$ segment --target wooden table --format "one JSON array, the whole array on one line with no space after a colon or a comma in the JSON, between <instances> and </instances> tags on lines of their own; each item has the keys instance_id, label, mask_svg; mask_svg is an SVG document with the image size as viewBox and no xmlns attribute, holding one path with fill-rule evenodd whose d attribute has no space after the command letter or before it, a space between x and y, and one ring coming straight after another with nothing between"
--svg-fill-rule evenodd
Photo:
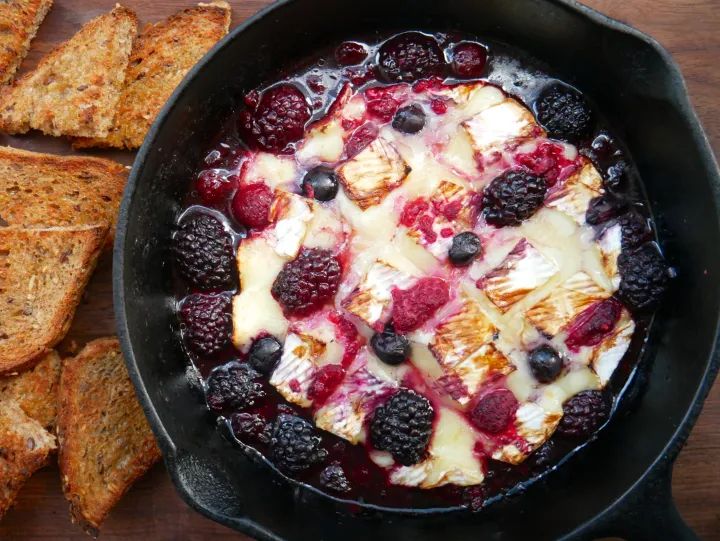
<instances>
[{"instance_id":1,"label":"wooden table","mask_svg":"<svg viewBox=\"0 0 720 541\"><path fill-rule=\"evenodd\" d=\"M716 153L720 154L720 75L717 59L720 55L720 2L716 0L584 0L589 4L612 16L630 23L652 35L671 51L685 74L693 101ZM132 539L163 540L247 539L199 515L185 505L176 494L163 467L159 465L137 483L114 510L102 529L102 539L107 541ZM716 384L708 399L704 411L676 465L673 486L680 512L703 540L720 541L720 385ZM62 497L57 468L52 465L34 476L22 491L17 505L0 524L0 540L57 540L86 539L85 535L69 521L66 503ZM64 347L69 350L95 337L114 333L111 300L111 260L105 255L89 288ZM59 42L69 37L83 22L111 8L116 0L55 0L55 5L42 26L22 70L33 67L39 58ZM136 10L142 22L156 21L189 4L192 0L124 0L124 4ZM0 139L0 143L30 148L66 152L70 149L65 141L36 137ZM235 0L233 4L233 26L265 5L268 0ZM128 164L133 160L130 153L116 153L112 156Z\"/></svg>"}]
</instances>

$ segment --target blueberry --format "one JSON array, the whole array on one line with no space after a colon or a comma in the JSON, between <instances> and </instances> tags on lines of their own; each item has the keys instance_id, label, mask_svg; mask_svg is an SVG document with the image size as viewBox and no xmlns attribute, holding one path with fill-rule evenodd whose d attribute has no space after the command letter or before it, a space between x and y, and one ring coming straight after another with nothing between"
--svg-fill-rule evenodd
<instances>
[{"instance_id":1,"label":"blueberry","mask_svg":"<svg viewBox=\"0 0 720 541\"><path fill-rule=\"evenodd\" d=\"M449 261L455 266L468 266L481 252L481 242L478 236L469 231L460 233L453 238L452 244L449 250Z\"/></svg>"},{"instance_id":2,"label":"blueberry","mask_svg":"<svg viewBox=\"0 0 720 541\"><path fill-rule=\"evenodd\" d=\"M410 134L414 134L422 130L425 124L425 114L422 108L417 105L409 105L398 110L392 122L393 128L403 133Z\"/></svg>"},{"instance_id":3,"label":"blueberry","mask_svg":"<svg viewBox=\"0 0 720 541\"><path fill-rule=\"evenodd\" d=\"M549 383L555 380L563 369L563 361L559 354L555 349L548 345L542 345L533 350L529 356L529 362L530 368L536 380L542 383Z\"/></svg>"},{"instance_id":4,"label":"blueberry","mask_svg":"<svg viewBox=\"0 0 720 541\"><path fill-rule=\"evenodd\" d=\"M329 201L335 198L337 194L339 185L338 179L336 173L331 169L324 167L317 167L307 172L302 182L303 190L306 196L311 197L319 201Z\"/></svg>"},{"instance_id":5,"label":"blueberry","mask_svg":"<svg viewBox=\"0 0 720 541\"><path fill-rule=\"evenodd\" d=\"M408 356L410 352L410 346L409 342L404 336L395 333L392 328L386 327L382 333L375 333L371 340L371 346L378 357L387 364L394 365L401 364Z\"/></svg>"},{"instance_id":6,"label":"blueberry","mask_svg":"<svg viewBox=\"0 0 720 541\"><path fill-rule=\"evenodd\" d=\"M275 338L271 336L267 336L255 341L252 345L249 354L249 363L258 371L263 374L270 374L277 364L282 354L282 344Z\"/></svg>"}]
</instances>

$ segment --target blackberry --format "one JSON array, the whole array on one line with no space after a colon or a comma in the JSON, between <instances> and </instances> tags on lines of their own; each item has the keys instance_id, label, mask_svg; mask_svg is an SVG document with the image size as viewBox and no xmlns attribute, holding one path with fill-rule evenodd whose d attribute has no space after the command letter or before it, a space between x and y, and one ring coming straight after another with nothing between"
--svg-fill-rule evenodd
<instances>
[{"instance_id":1,"label":"blackberry","mask_svg":"<svg viewBox=\"0 0 720 541\"><path fill-rule=\"evenodd\" d=\"M210 408L216 411L221 411L226 408L243 409L253 406L257 401L265 396L262 384L256 381L261 375L248 365L234 361L213 369L207 381L207 401Z\"/></svg>"},{"instance_id":2,"label":"blackberry","mask_svg":"<svg viewBox=\"0 0 720 541\"><path fill-rule=\"evenodd\" d=\"M285 264L283 268L274 281L271 291L273 296L282 306L287 315L307 315L327 302L334 296L340 283L341 273L340 265L336 257L329 251L315 248L303 248L299 255L293 260Z\"/></svg>"},{"instance_id":3,"label":"blackberry","mask_svg":"<svg viewBox=\"0 0 720 541\"><path fill-rule=\"evenodd\" d=\"M631 310L641 311L653 308L658 304L668 286L669 280L669 268L655 245L649 243L632 250L623 250L618 258L618 267L621 279L618 295Z\"/></svg>"},{"instance_id":4,"label":"blackberry","mask_svg":"<svg viewBox=\"0 0 720 541\"><path fill-rule=\"evenodd\" d=\"M374 412L370 427L371 442L376 449L390 452L395 460L402 465L409 466L420 462L425 455L432 432L432 425L435 415L433 407L426 398L408 389L402 389L393 395L385 404L378 407Z\"/></svg>"},{"instance_id":5,"label":"blackberry","mask_svg":"<svg viewBox=\"0 0 720 541\"><path fill-rule=\"evenodd\" d=\"M234 268L233 239L219 220L207 214L195 214L182 222L174 237L173 248L178 270L183 277L194 286L203 290L230 288L234 281Z\"/></svg>"},{"instance_id":6,"label":"blackberry","mask_svg":"<svg viewBox=\"0 0 720 541\"><path fill-rule=\"evenodd\" d=\"M461 42L454 46L452 56L452 70L458 76L464 78L477 78L481 76L487 62L488 52L486 48L479 43L471 42Z\"/></svg>"},{"instance_id":7,"label":"blackberry","mask_svg":"<svg viewBox=\"0 0 720 541\"><path fill-rule=\"evenodd\" d=\"M333 463L324 469L321 473L319 479L320 485L335 492L342 493L349 492L351 488L344 471L338 463Z\"/></svg>"},{"instance_id":8,"label":"blackberry","mask_svg":"<svg viewBox=\"0 0 720 541\"><path fill-rule=\"evenodd\" d=\"M485 188L482 201L483 211L486 219L489 224L497 226L517 226L530 217L542 206L547 190L547 184L544 178L522 170L510 170L497 177Z\"/></svg>"},{"instance_id":9,"label":"blackberry","mask_svg":"<svg viewBox=\"0 0 720 541\"><path fill-rule=\"evenodd\" d=\"M600 428L609 417L610 404L601 391L593 390L585 390L573 396L563 404L563 416L557 428L557 434L570 438L576 439L588 438Z\"/></svg>"},{"instance_id":10,"label":"blackberry","mask_svg":"<svg viewBox=\"0 0 720 541\"><path fill-rule=\"evenodd\" d=\"M631 210L618 218L617 223L620 224L622 233L622 250L629 250L639 246L650 240L652 232L649 225L648 220L635 211Z\"/></svg>"},{"instance_id":11,"label":"blackberry","mask_svg":"<svg viewBox=\"0 0 720 541\"><path fill-rule=\"evenodd\" d=\"M273 336L265 336L254 341L250 349L248 360L251 365L262 374L269 375L274 369L282 355L283 347L281 343Z\"/></svg>"},{"instance_id":12,"label":"blackberry","mask_svg":"<svg viewBox=\"0 0 720 541\"><path fill-rule=\"evenodd\" d=\"M391 38L381 46L378 55L378 65L381 73L386 80L393 82L412 82L423 78L442 75L445 67L445 61L443 52L435 39L417 32L407 32Z\"/></svg>"},{"instance_id":13,"label":"blackberry","mask_svg":"<svg viewBox=\"0 0 720 541\"><path fill-rule=\"evenodd\" d=\"M272 455L278 467L283 470L290 473L300 472L324 461L327 457L327 451L321 447L321 439L313 425L303 418L293 415L283 413L279 415L274 423L271 440L271 447Z\"/></svg>"},{"instance_id":14,"label":"blackberry","mask_svg":"<svg viewBox=\"0 0 720 541\"><path fill-rule=\"evenodd\" d=\"M231 426L234 434L240 441L247 442L259 442L265 444L270 443L271 433L271 427L260 415L242 412L233 414L231 418Z\"/></svg>"},{"instance_id":15,"label":"blackberry","mask_svg":"<svg viewBox=\"0 0 720 541\"><path fill-rule=\"evenodd\" d=\"M560 84L555 84L544 89L535 103L535 108L538 121L547 131L551 137L575 143L586 140L591 136L595 123L595 116L590 106L582 94L570 87Z\"/></svg>"},{"instance_id":16,"label":"blackberry","mask_svg":"<svg viewBox=\"0 0 720 541\"><path fill-rule=\"evenodd\" d=\"M232 323L230 311L231 301L228 295L217 295L193 294L185 299L181 305L180 314L183 336L189 348L200 355L211 355L220 351L229 343L232 327Z\"/></svg>"}]
</instances>

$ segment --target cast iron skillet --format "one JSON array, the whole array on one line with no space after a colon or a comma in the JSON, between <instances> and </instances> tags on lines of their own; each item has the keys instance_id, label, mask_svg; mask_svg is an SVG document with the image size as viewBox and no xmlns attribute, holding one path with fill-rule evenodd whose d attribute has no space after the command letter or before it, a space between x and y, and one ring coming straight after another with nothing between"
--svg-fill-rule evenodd
<instances>
[{"instance_id":1,"label":"cast iron skillet","mask_svg":"<svg viewBox=\"0 0 720 541\"><path fill-rule=\"evenodd\" d=\"M671 498L670 481L672 463L695 421L719 366L716 347L720 306L720 222L718 212L720 181L717 166L689 102L681 74L667 53L653 40L570 0L365 0L357 3L334 0L284 0L246 21L199 63L165 106L137 157L123 200L115 246L114 287L116 317L129 371L164 454L165 463L180 494L192 506L214 520L261 539L403 539L451 541L469 539L585 539L613 534L634 540L697 539L678 516ZM225 438L213 423L196 386L189 385L185 358L178 340L168 248L172 225L181 209L184 192L209 139L245 91L268 79L273 72L344 38L380 30L459 30L512 44L544 62L591 97L632 152L652 202L663 246L678 275L654 325L641 363L652 368L645 381L633 380L625 407L599 439L545 479L475 515L438 513L392 513L345 506L302 486L284 481L264 463L252 460Z\"/></svg>"}]
</instances>

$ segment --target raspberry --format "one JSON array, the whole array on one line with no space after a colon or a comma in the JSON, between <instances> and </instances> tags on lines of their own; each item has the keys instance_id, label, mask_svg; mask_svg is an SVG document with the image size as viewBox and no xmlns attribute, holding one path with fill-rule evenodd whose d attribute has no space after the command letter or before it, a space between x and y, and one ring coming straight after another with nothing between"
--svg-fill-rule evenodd
<instances>
[{"instance_id":1,"label":"raspberry","mask_svg":"<svg viewBox=\"0 0 720 541\"><path fill-rule=\"evenodd\" d=\"M392 290L393 305L392 312L392 318L395 330L399 332L408 332L416 329L432 317L435 312L449 301L449 291L447 283L442 279L435 277L429 277L418 280L410 289L402 290L396 288Z\"/></svg>"},{"instance_id":2,"label":"raspberry","mask_svg":"<svg viewBox=\"0 0 720 541\"><path fill-rule=\"evenodd\" d=\"M307 315L330 300L336 294L341 278L341 268L337 259L329 250L303 248L299 255L293 260L286 263L274 281L271 292L274 297L283 307L286 314L291 315Z\"/></svg>"},{"instance_id":3,"label":"raspberry","mask_svg":"<svg viewBox=\"0 0 720 541\"><path fill-rule=\"evenodd\" d=\"M368 57L368 52L365 46L356 42L347 41L340 44L336 49L335 54L335 58L338 64L342 66L347 66L360 64Z\"/></svg>"},{"instance_id":4,"label":"raspberry","mask_svg":"<svg viewBox=\"0 0 720 541\"><path fill-rule=\"evenodd\" d=\"M321 447L321 439L312 424L298 416L283 413L279 415L274 423L271 440L271 448L273 457L278 467L287 472L294 473L305 470L314 465L323 462L327 457L327 451Z\"/></svg>"},{"instance_id":5,"label":"raspberry","mask_svg":"<svg viewBox=\"0 0 720 541\"><path fill-rule=\"evenodd\" d=\"M482 204L486 220L489 224L497 226L517 226L530 217L542 206L547 190L547 184L544 178L522 170L510 170L495 178L485 189L483 193Z\"/></svg>"},{"instance_id":6,"label":"raspberry","mask_svg":"<svg viewBox=\"0 0 720 541\"><path fill-rule=\"evenodd\" d=\"M487 49L478 43L470 42L463 42L456 44L453 50L452 67L454 73L458 76L464 78L476 78L481 76L487 60Z\"/></svg>"},{"instance_id":7,"label":"raspberry","mask_svg":"<svg viewBox=\"0 0 720 541\"><path fill-rule=\"evenodd\" d=\"M230 287L234 283L235 271L232 236L225 229L220 221L207 214L196 214L183 221L173 240L173 250L180 274L194 286L204 290Z\"/></svg>"},{"instance_id":8,"label":"raspberry","mask_svg":"<svg viewBox=\"0 0 720 541\"><path fill-rule=\"evenodd\" d=\"M196 188L201 199L204 204L211 205L222 203L236 187L237 179L234 175L227 175L224 171L216 169L206 169L199 173L196 184Z\"/></svg>"},{"instance_id":9,"label":"raspberry","mask_svg":"<svg viewBox=\"0 0 720 541\"><path fill-rule=\"evenodd\" d=\"M564 153L565 151L562 145L548 142L543 142L536 147L532 152L524 154L520 154L515 157L515 161L536 175L544 177L549 186L554 186L559 179L564 179L577 169L577 161L567 159Z\"/></svg>"},{"instance_id":10,"label":"raspberry","mask_svg":"<svg viewBox=\"0 0 720 541\"><path fill-rule=\"evenodd\" d=\"M294 151L291 145L303 137L305 125L310 118L311 112L306 98L298 88L289 84L282 84L266 90L262 95L254 111L244 110L240 115L239 129L246 142L267 151L286 154Z\"/></svg>"},{"instance_id":11,"label":"raspberry","mask_svg":"<svg viewBox=\"0 0 720 541\"><path fill-rule=\"evenodd\" d=\"M649 243L628 251L623 250L618 258L618 267L621 279L618 295L632 310L641 311L653 308L658 304L668 286L669 278L669 269L662 256L654 244Z\"/></svg>"},{"instance_id":12,"label":"raspberry","mask_svg":"<svg viewBox=\"0 0 720 541\"><path fill-rule=\"evenodd\" d=\"M480 398L470 413L470 418L474 425L483 431L492 434L497 434L502 432L507 429L514 416L518 406L518 402L512 392L506 389L499 389L489 393Z\"/></svg>"},{"instance_id":13,"label":"raspberry","mask_svg":"<svg viewBox=\"0 0 720 541\"><path fill-rule=\"evenodd\" d=\"M402 389L396 393L383 405L378 407L374 412L370 427L370 433L373 446L377 449L390 452L395 460L402 465L408 466L418 463L424 458L432 432L432 425L435 415L433 407L426 398L408 389Z\"/></svg>"},{"instance_id":14,"label":"raspberry","mask_svg":"<svg viewBox=\"0 0 720 541\"><path fill-rule=\"evenodd\" d=\"M398 102L390 97L384 97L382 98L374 99L367 101L366 106L368 114L376 118L382 122L390 122L393 118L399 106Z\"/></svg>"},{"instance_id":15,"label":"raspberry","mask_svg":"<svg viewBox=\"0 0 720 541\"><path fill-rule=\"evenodd\" d=\"M563 404L563 416L557 428L557 434L571 438L588 438L602 426L609 416L610 405L602 393L596 390L587 390L577 394Z\"/></svg>"},{"instance_id":16,"label":"raspberry","mask_svg":"<svg viewBox=\"0 0 720 541\"><path fill-rule=\"evenodd\" d=\"M185 299L181 307L180 313L183 335L190 349L201 355L211 355L220 351L228 344L232 328L232 324L230 311L231 303L229 296L225 295L216 295L194 294Z\"/></svg>"},{"instance_id":17,"label":"raspberry","mask_svg":"<svg viewBox=\"0 0 720 541\"><path fill-rule=\"evenodd\" d=\"M254 381L261 375L248 365L234 361L214 369L209 376L207 383L207 401L210 408L216 411L221 411L226 408L243 409L253 406L257 400L266 396L261 383Z\"/></svg>"},{"instance_id":18,"label":"raspberry","mask_svg":"<svg viewBox=\"0 0 720 541\"><path fill-rule=\"evenodd\" d=\"M242 412L233 414L231 418L231 425L234 435L240 440L244 442L258 442L266 444L270 443L271 433L271 426L267 424L265 420L259 415Z\"/></svg>"},{"instance_id":19,"label":"raspberry","mask_svg":"<svg viewBox=\"0 0 720 541\"><path fill-rule=\"evenodd\" d=\"M348 160L358 154L374 140L378 135L378 129L375 124L368 122L354 130L348 139L345 144L345 150Z\"/></svg>"},{"instance_id":20,"label":"raspberry","mask_svg":"<svg viewBox=\"0 0 720 541\"><path fill-rule=\"evenodd\" d=\"M614 328L621 315L622 310L622 306L614 297L590 306L578 315L568 328L565 343L569 349L576 351L583 346L594 346L601 342Z\"/></svg>"},{"instance_id":21,"label":"raspberry","mask_svg":"<svg viewBox=\"0 0 720 541\"><path fill-rule=\"evenodd\" d=\"M584 141L590 137L595 123L595 116L588 103L582 95L572 88L561 84L555 84L543 90L535 104L537 119L548 132L551 137L576 143Z\"/></svg>"},{"instance_id":22,"label":"raspberry","mask_svg":"<svg viewBox=\"0 0 720 541\"><path fill-rule=\"evenodd\" d=\"M269 223L269 215L270 209L273 199L273 193L267 185L261 182L241 186L236 193L232 201L232 209L233 215L237 221L250 228L260 230L266 227Z\"/></svg>"},{"instance_id":23,"label":"raspberry","mask_svg":"<svg viewBox=\"0 0 720 541\"><path fill-rule=\"evenodd\" d=\"M342 493L349 492L351 488L344 471L338 463L333 463L322 471L319 478L320 485L335 492Z\"/></svg>"},{"instance_id":24,"label":"raspberry","mask_svg":"<svg viewBox=\"0 0 720 541\"><path fill-rule=\"evenodd\" d=\"M378 57L380 71L386 80L394 82L409 82L428 77L442 75L445 67L445 61L443 52L434 38L415 32L408 32L390 39L381 46Z\"/></svg>"},{"instance_id":25,"label":"raspberry","mask_svg":"<svg viewBox=\"0 0 720 541\"><path fill-rule=\"evenodd\" d=\"M322 367L316 374L308 390L308 397L315 402L316 406L325 402L327 398L331 395L340 383L345 375L345 371L340 365L334 364L330 364Z\"/></svg>"}]
</instances>

